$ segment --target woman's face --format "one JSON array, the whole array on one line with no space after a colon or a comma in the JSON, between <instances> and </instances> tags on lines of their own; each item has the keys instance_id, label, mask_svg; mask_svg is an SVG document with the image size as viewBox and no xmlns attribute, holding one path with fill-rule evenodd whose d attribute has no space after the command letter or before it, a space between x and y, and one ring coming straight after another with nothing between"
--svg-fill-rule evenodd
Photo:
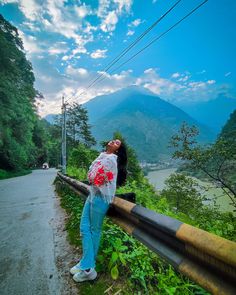
<instances>
[{"instance_id":1,"label":"woman's face","mask_svg":"<svg viewBox=\"0 0 236 295\"><path fill-rule=\"evenodd\" d=\"M114 140L109 141L108 145L107 143L107 147L108 147L110 151L114 153L115 152L120 148L121 142L119 139L116 139Z\"/></svg>"}]
</instances>

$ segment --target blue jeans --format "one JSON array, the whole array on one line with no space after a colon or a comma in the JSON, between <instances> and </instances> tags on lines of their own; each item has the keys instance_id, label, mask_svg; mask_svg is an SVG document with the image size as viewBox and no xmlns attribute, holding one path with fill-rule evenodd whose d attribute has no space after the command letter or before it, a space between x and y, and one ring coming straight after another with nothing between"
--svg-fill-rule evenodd
<instances>
[{"instance_id":1,"label":"blue jeans","mask_svg":"<svg viewBox=\"0 0 236 295\"><path fill-rule=\"evenodd\" d=\"M82 238L83 255L80 264L80 269L83 270L91 268L95 268L96 257L98 252L100 241L103 221L109 207L109 204L105 202L102 198L98 196L94 196L92 203L87 199L84 206L80 223L80 231Z\"/></svg>"}]
</instances>

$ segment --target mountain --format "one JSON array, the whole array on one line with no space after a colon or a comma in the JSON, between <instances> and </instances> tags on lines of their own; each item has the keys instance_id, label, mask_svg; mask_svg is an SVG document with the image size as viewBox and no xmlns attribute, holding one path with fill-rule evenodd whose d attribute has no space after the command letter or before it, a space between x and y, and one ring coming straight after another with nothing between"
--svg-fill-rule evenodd
<instances>
[{"instance_id":1,"label":"mountain","mask_svg":"<svg viewBox=\"0 0 236 295\"><path fill-rule=\"evenodd\" d=\"M55 119L57 115L53 114L50 114L46 116L45 115L44 119L51 124L54 124L55 120Z\"/></svg>"},{"instance_id":2,"label":"mountain","mask_svg":"<svg viewBox=\"0 0 236 295\"><path fill-rule=\"evenodd\" d=\"M213 133L206 127L200 124L179 108L163 100L149 91L138 87L133 86L108 95L99 96L84 104L89 114L90 122L92 125L92 132L97 141L107 140L112 137L113 133L117 131L121 132L128 142L135 150L140 160L145 160L151 162L170 158L171 151L168 147L171 136L175 134L184 121L191 125L196 125L200 130L201 134L198 139L202 142L207 142L212 141L215 137Z\"/></svg>"},{"instance_id":3,"label":"mountain","mask_svg":"<svg viewBox=\"0 0 236 295\"><path fill-rule=\"evenodd\" d=\"M84 104L84 105L89 112L90 118L91 123L92 123L108 114L114 109L121 103L127 99L128 97L137 92L141 94L153 95L153 93L141 87L134 86L130 86L130 87L121 90L107 95L98 96Z\"/></svg>"},{"instance_id":4,"label":"mountain","mask_svg":"<svg viewBox=\"0 0 236 295\"><path fill-rule=\"evenodd\" d=\"M236 99L228 97L222 94L215 99L204 102L193 102L189 103L183 102L176 102L175 105L180 108L187 113L192 117L203 124L207 126L214 132L217 134L219 133L221 129L227 121L230 115L236 108Z\"/></svg>"},{"instance_id":5,"label":"mountain","mask_svg":"<svg viewBox=\"0 0 236 295\"><path fill-rule=\"evenodd\" d=\"M230 139L230 141L234 141L236 144L236 109L230 116L230 117L222 129L220 135L220 137L228 139Z\"/></svg>"}]
</instances>

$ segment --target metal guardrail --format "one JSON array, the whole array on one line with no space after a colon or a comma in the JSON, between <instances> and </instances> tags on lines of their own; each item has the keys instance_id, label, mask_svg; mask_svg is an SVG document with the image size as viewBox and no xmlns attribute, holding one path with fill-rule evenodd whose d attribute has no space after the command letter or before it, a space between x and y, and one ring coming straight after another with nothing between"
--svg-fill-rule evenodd
<instances>
[{"instance_id":1,"label":"metal guardrail","mask_svg":"<svg viewBox=\"0 0 236 295\"><path fill-rule=\"evenodd\" d=\"M115 223L122 227L125 231L140 241L150 249L158 254L173 266L177 270L213 294L236 295L236 243L207 232L164 215L158 213L115 196L109 212L109 215ZM65 182L77 193L87 196L89 192L89 186L83 183L66 176L58 172L59 178Z\"/></svg>"}]
</instances>

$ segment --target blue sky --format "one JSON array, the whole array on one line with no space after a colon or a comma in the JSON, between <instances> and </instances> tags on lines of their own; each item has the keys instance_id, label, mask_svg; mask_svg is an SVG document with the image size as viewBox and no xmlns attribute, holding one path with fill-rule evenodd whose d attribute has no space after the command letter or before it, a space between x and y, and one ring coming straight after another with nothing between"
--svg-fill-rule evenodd
<instances>
[{"instance_id":1,"label":"blue sky","mask_svg":"<svg viewBox=\"0 0 236 295\"><path fill-rule=\"evenodd\" d=\"M168 10L176 1L164 0L92 0L88 1L72 0L67 1L59 0L0 0L0 13L9 21L18 28L23 41L27 57L32 63L36 80L35 87L44 94L45 99L38 101L39 114L43 115L60 112L61 97L64 93L66 98L82 103L98 95L109 93L131 85L137 85L147 88L162 98L174 103L178 101L184 102L215 99L219 94L235 98L236 72L236 32L236 0L210 0L187 19L127 64L112 73L103 73L106 78L91 87L82 95L78 97L86 88L92 80L97 77L111 60L132 42L156 20ZM203 0L182 0L155 28L122 59L121 63L167 29L200 3ZM117 68L119 62L111 70Z\"/></svg>"}]
</instances>

